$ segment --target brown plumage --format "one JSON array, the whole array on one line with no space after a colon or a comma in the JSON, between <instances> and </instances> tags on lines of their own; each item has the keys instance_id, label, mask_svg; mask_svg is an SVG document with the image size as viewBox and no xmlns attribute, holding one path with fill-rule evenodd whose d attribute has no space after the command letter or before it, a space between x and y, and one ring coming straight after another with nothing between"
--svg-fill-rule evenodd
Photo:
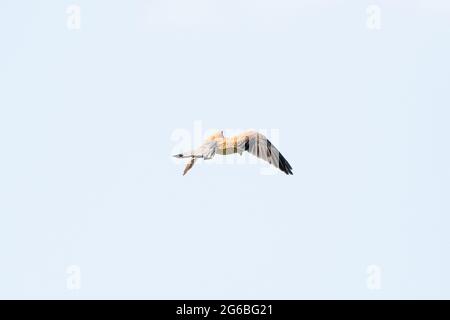
<instances>
[{"instance_id":1,"label":"brown plumage","mask_svg":"<svg viewBox=\"0 0 450 320\"><path fill-rule=\"evenodd\" d=\"M229 138L225 138L222 130L212 135L206 139L205 143L195 150L186 153L182 153L174 156L180 158L190 158L190 162L186 166L183 173L184 176L193 166L197 158L202 158L206 160L210 159L216 154L226 155L238 153L241 155L245 150L255 156L268 162L288 175L293 175L292 167L284 157L272 143L263 135L255 131L247 131L241 134Z\"/></svg>"}]
</instances>

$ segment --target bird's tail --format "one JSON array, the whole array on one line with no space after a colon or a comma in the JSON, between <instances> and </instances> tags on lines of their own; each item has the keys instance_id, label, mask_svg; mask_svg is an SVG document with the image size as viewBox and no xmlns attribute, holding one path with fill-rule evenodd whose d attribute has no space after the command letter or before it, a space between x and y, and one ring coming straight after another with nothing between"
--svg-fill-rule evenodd
<instances>
[{"instance_id":1,"label":"bird's tail","mask_svg":"<svg viewBox=\"0 0 450 320\"><path fill-rule=\"evenodd\" d=\"M189 153L182 153L174 155L173 156L173 157L178 158L191 158L193 156L191 152L187 152Z\"/></svg>"},{"instance_id":2,"label":"bird's tail","mask_svg":"<svg viewBox=\"0 0 450 320\"><path fill-rule=\"evenodd\" d=\"M173 155L173 157L180 158L190 158L190 160L187 164L183 172L183 176L191 169L198 158L203 158L203 155L201 154L195 153L195 151L191 151L189 152L181 153Z\"/></svg>"},{"instance_id":3,"label":"bird's tail","mask_svg":"<svg viewBox=\"0 0 450 320\"><path fill-rule=\"evenodd\" d=\"M200 158L204 157L200 154L196 154L195 152L191 151L189 152L181 153L174 155L173 156L173 157L178 158Z\"/></svg>"}]
</instances>

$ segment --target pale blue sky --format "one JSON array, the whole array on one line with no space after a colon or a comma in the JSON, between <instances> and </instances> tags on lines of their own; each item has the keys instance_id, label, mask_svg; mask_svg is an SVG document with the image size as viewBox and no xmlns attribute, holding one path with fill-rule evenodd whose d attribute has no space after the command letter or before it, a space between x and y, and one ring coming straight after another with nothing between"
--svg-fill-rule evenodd
<instances>
[{"instance_id":1,"label":"pale blue sky","mask_svg":"<svg viewBox=\"0 0 450 320\"><path fill-rule=\"evenodd\" d=\"M0 298L450 298L449 254L450 164L450 87L450 6L444 1L370 1L218 0L44 1L0 1ZM176 129L191 130L198 119L205 128L262 128L279 130L279 147L294 169L294 176L260 174L260 165L198 165L185 178L169 156L176 143L170 138ZM81 7L81 30L66 29L66 7L74 2ZM366 8L373 3L381 8L381 31L366 28ZM368 290L366 268L373 263L381 268L381 290ZM81 289L68 290L66 268L75 264L81 269Z\"/></svg>"}]
</instances>

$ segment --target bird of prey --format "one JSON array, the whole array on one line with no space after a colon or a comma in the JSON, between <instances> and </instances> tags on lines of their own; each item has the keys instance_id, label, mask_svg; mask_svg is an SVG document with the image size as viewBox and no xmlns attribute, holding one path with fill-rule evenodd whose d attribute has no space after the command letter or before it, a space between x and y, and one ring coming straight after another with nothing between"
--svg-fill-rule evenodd
<instances>
[{"instance_id":1,"label":"bird of prey","mask_svg":"<svg viewBox=\"0 0 450 320\"><path fill-rule=\"evenodd\" d=\"M247 131L241 134L229 138L225 138L222 131L220 131L207 138L201 146L194 150L174 155L177 158L188 158L190 159L185 168L183 173L183 177L193 166L197 159L201 158L205 160L211 159L216 154L227 155L237 153L241 155L245 150L255 156L268 162L288 175L292 175L292 167L288 162L272 143L262 134L255 131Z\"/></svg>"}]
</instances>

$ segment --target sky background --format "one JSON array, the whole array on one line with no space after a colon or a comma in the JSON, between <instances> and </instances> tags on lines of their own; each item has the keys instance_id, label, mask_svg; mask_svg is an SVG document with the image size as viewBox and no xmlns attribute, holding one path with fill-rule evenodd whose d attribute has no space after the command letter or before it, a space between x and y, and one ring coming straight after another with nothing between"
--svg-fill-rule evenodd
<instances>
[{"instance_id":1,"label":"sky background","mask_svg":"<svg viewBox=\"0 0 450 320\"><path fill-rule=\"evenodd\" d=\"M421 298L450 298L450 218L450 107L450 6L447 1L374 1L214 0L46 1L0 0L0 298L99 298L180 299ZM278 132L278 147L293 167L294 176L261 174L264 165L252 163L235 164L215 162L197 165L183 178L183 165L175 163L170 156L181 144L173 138L175 132L194 132L195 123L201 123L204 131L212 128L230 130L254 128ZM68 29L66 8L73 3L81 8L80 30ZM367 28L367 6L376 4L381 10L381 30ZM379 286L371 287L367 267L377 265ZM71 287L70 265L79 271L79 287Z\"/></svg>"}]
</instances>

